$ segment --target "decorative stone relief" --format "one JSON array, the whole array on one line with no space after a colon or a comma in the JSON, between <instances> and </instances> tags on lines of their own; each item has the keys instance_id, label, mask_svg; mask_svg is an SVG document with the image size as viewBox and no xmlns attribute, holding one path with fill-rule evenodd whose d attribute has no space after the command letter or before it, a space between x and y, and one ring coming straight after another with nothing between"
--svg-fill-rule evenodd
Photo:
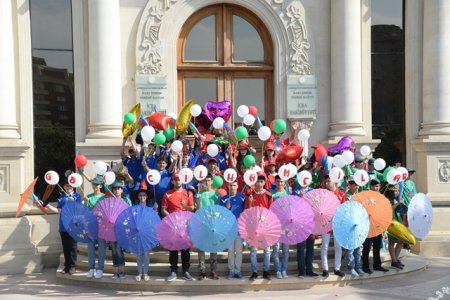
<instances>
[{"instance_id":1,"label":"decorative stone relief","mask_svg":"<svg viewBox=\"0 0 450 300\"><path fill-rule=\"evenodd\" d=\"M439 161L439 165L440 165L438 170L439 174L439 181L441 182L448 183L450 180L450 162L449 160L445 160L443 161Z\"/></svg>"},{"instance_id":2,"label":"decorative stone relief","mask_svg":"<svg viewBox=\"0 0 450 300\"><path fill-rule=\"evenodd\" d=\"M8 192L8 188L7 187L9 186L8 181L8 174L9 166L3 165L4 166L0 166L0 192Z\"/></svg>"}]
</instances>

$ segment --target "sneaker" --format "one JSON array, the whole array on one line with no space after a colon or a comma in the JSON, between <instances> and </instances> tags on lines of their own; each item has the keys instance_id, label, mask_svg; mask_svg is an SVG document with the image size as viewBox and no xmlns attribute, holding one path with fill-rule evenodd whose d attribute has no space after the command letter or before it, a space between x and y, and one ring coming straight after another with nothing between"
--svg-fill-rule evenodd
<instances>
[{"instance_id":1,"label":"sneaker","mask_svg":"<svg viewBox=\"0 0 450 300\"><path fill-rule=\"evenodd\" d=\"M211 272L210 277L212 278L210 279L216 280L220 279L219 278L218 274L215 272Z\"/></svg>"},{"instance_id":2,"label":"sneaker","mask_svg":"<svg viewBox=\"0 0 450 300\"><path fill-rule=\"evenodd\" d=\"M356 272L361 276L367 275L366 274L366 273L360 269L357 269Z\"/></svg>"},{"instance_id":3,"label":"sneaker","mask_svg":"<svg viewBox=\"0 0 450 300\"><path fill-rule=\"evenodd\" d=\"M327 270L323 270L322 275L322 277L328 277L329 275L329 271Z\"/></svg>"},{"instance_id":4,"label":"sneaker","mask_svg":"<svg viewBox=\"0 0 450 300\"><path fill-rule=\"evenodd\" d=\"M177 278L177 274L175 272L171 272L171 273L166 279L166 281L170 282L171 281L175 280Z\"/></svg>"},{"instance_id":5,"label":"sneaker","mask_svg":"<svg viewBox=\"0 0 450 300\"><path fill-rule=\"evenodd\" d=\"M304 275L300 274L299 273L297 277L301 279L304 279L306 277Z\"/></svg>"},{"instance_id":6,"label":"sneaker","mask_svg":"<svg viewBox=\"0 0 450 300\"><path fill-rule=\"evenodd\" d=\"M306 272L306 276L312 277L316 277L320 276L316 273L311 271L312 272Z\"/></svg>"},{"instance_id":7,"label":"sneaker","mask_svg":"<svg viewBox=\"0 0 450 300\"><path fill-rule=\"evenodd\" d=\"M231 272L230 272L227 277L228 280L231 280L235 278L235 274Z\"/></svg>"},{"instance_id":8,"label":"sneaker","mask_svg":"<svg viewBox=\"0 0 450 300\"><path fill-rule=\"evenodd\" d=\"M278 279L282 279L283 278L281 273L282 272L278 271L276 273L276 278Z\"/></svg>"},{"instance_id":9,"label":"sneaker","mask_svg":"<svg viewBox=\"0 0 450 300\"><path fill-rule=\"evenodd\" d=\"M119 272L119 278L122 279L126 278L126 273L125 272L121 272L120 274Z\"/></svg>"},{"instance_id":10,"label":"sneaker","mask_svg":"<svg viewBox=\"0 0 450 300\"><path fill-rule=\"evenodd\" d=\"M119 278L119 274L118 273L114 273L112 277L112 279L118 279Z\"/></svg>"},{"instance_id":11,"label":"sneaker","mask_svg":"<svg viewBox=\"0 0 450 300\"><path fill-rule=\"evenodd\" d=\"M184 275L184 277L183 278L187 281L192 281L193 279L193 278L189 272L185 272Z\"/></svg>"},{"instance_id":12,"label":"sneaker","mask_svg":"<svg viewBox=\"0 0 450 300\"><path fill-rule=\"evenodd\" d=\"M89 278L93 278L95 275L95 269L90 269L87 274L86 277Z\"/></svg>"},{"instance_id":13,"label":"sneaker","mask_svg":"<svg viewBox=\"0 0 450 300\"><path fill-rule=\"evenodd\" d=\"M258 275L257 272L253 272L249 279L249 280L254 281L256 278L257 280Z\"/></svg>"},{"instance_id":14,"label":"sneaker","mask_svg":"<svg viewBox=\"0 0 450 300\"><path fill-rule=\"evenodd\" d=\"M373 269L376 271L387 272L390 272L388 271L390 270L385 268L381 266Z\"/></svg>"},{"instance_id":15,"label":"sneaker","mask_svg":"<svg viewBox=\"0 0 450 300\"><path fill-rule=\"evenodd\" d=\"M363 271L368 274L372 274L374 272L369 268L363 268Z\"/></svg>"},{"instance_id":16,"label":"sneaker","mask_svg":"<svg viewBox=\"0 0 450 300\"><path fill-rule=\"evenodd\" d=\"M340 270L334 270L334 274L340 277L345 277L345 273Z\"/></svg>"},{"instance_id":17,"label":"sneaker","mask_svg":"<svg viewBox=\"0 0 450 300\"><path fill-rule=\"evenodd\" d=\"M283 279L284 279L288 278L288 276L285 270L284 272L283 270L282 275Z\"/></svg>"},{"instance_id":18,"label":"sneaker","mask_svg":"<svg viewBox=\"0 0 450 300\"><path fill-rule=\"evenodd\" d=\"M71 267L68 272L69 275L71 275L75 274L76 270L76 268L75 267Z\"/></svg>"},{"instance_id":19,"label":"sneaker","mask_svg":"<svg viewBox=\"0 0 450 300\"><path fill-rule=\"evenodd\" d=\"M263 271L263 278L267 280L271 280L271 277L268 271Z\"/></svg>"},{"instance_id":20,"label":"sneaker","mask_svg":"<svg viewBox=\"0 0 450 300\"><path fill-rule=\"evenodd\" d=\"M201 273L198 275L197 280L201 281L201 280L205 279L206 275L206 274L202 272L203 273Z\"/></svg>"},{"instance_id":21,"label":"sneaker","mask_svg":"<svg viewBox=\"0 0 450 300\"><path fill-rule=\"evenodd\" d=\"M103 276L103 270L97 270L95 276L96 279L101 279Z\"/></svg>"},{"instance_id":22,"label":"sneaker","mask_svg":"<svg viewBox=\"0 0 450 300\"><path fill-rule=\"evenodd\" d=\"M349 273L350 273L351 276L358 277L359 275L355 269L351 269Z\"/></svg>"},{"instance_id":23,"label":"sneaker","mask_svg":"<svg viewBox=\"0 0 450 300\"><path fill-rule=\"evenodd\" d=\"M237 279L242 279L243 277L242 273L241 272L237 272L239 273L234 274L234 277Z\"/></svg>"},{"instance_id":24,"label":"sneaker","mask_svg":"<svg viewBox=\"0 0 450 300\"><path fill-rule=\"evenodd\" d=\"M146 274L142 276L142 279L144 279L144 281L149 281L150 280L150 276Z\"/></svg>"},{"instance_id":25,"label":"sneaker","mask_svg":"<svg viewBox=\"0 0 450 300\"><path fill-rule=\"evenodd\" d=\"M135 279L136 279L137 282L140 282L141 280L141 275L137 275Z\"/></svg>"}]
</instances>

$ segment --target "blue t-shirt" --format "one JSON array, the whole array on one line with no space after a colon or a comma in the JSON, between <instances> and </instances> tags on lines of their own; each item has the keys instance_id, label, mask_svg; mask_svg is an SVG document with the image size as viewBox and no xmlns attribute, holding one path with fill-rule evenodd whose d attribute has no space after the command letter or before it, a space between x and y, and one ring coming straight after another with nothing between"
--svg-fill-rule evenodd
<instances>
[{"instance_id":1,"label":"blue t-shirt","mask_svg":"<svg viewBox=\"0 0 450 300\"><path fill-rule=\"evenodd\" d=\"M231 206L230 210L235 216L237 220L244 209L244 205L245 195L241 193L237 193L237 194L233 196L227 195L221 198L220 205L226 207L226 202L230 201Z\"/></svg>"},{"instance_id":2,"label":"blue t-shirt","mask_svg":"<svg viewBox=\"0 0 450 300\"><path fill-rule=\"evenodd\" d=\"M309 186L308 186L304 188L300 187L302 186L298 186L293 190L292 195L293 195L297 196L302 197L301 192L303 191L304 194L314 189Z\"/></svg>"},{"instance_id":3,"label":"blue t-shirt","mask_svg":"<svg viewBox=\"0 0 450 300\"><path fill-rule=\"evenodd\" d=\"M161 201L164 194L166 192L170 189L171 185L171 178L172 174L166 169L162 170L164 171L160 171L161 177L161 178L159 182L155 187L155 199L159 206L161 206Z\"/></svg>"},{"instance_id":4,"label":"blue t-shirt","mask_svg":"<svg viewBox=\"0 0 450 300\"><path fill-rule=\"evenodd\" d=\"M78 193L74 192L68 195L63 195L58 198L58 203L57 208L61 209L65 206L68 201L73 201L77 202L81 204L82 203L82 199L80 195ZM59 223L59 232L67 232L66 228L63 225L61 216L60 214ZM74 198L70 200L69 199L69 198Z\"/></svg>"},{"instance_id":5,"label":"blue t-shirt","mask_svg":"<svg viewBox=\"0 0 450 300\"><path fill-rule=\"evenodd\" d=\"M133 159L127 156L128 157L126 157L122 159L123 165L127 167L128 171L128 172L135 182L140 182L142 178L142 171L143 167L142 166L142 162L141 158L137 158Z\"/></svg>"}]
</instances>

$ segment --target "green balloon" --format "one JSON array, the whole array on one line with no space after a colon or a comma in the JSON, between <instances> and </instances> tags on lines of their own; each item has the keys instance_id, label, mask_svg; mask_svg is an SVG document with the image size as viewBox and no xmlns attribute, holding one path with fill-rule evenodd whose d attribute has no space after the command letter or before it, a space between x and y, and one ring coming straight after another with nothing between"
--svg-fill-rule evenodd
<instances>
[{"instance_id":1,"label":"green balloon","mask_svg":"<svg viewBox=\"0 0 450 300\"><path fill-rule=\"evenodd\" d=\"M219 176L214 176L213 179L212 187L216 188L216 189L220 188L223 184L223 179Z\"/></svg>"},{"instance_id":2,"label":"green balloon","mask_svg":"<svg viewBox=\"0 0 450 300\"><path fill-rule=\"evenodd\" d=\"M240 126L236 128L235 133L236 138L240 141L248 137L248 133L245 127L241 126Z\"/></svg>"},{"instance_id":3,"label":"green balloon","mask_svg":"<svg viewBox=\"0 0 450 300\"><path fill-rule=\"evenodd\" d=\"M175 134L175 132L173 128L169 126L169 127L166 128L163 133L167 141L168 140L172 140L174 138Z\"/></svg>"},{"instance_id":4,"label":"green balloon","mask_svg":"<svg viewBox=\"0 0 450 300\"><path fill-rule=\"evenodd\" d=\"M395 169L394 167L390 166L386 168L383 173L383 177L384 181L388 182L387 181L387 175L391 170Z\"/></svg>"},{"instance_id":5,"label":"green balloon","mask_svg":"<svg viewBox=\"0 0 450 300\"><path fill-rule=\"evenodd\" d=\"M274 131L278 134L279 134L283 133L286 129L286 122L282 119L277 119L274 123L273 128L274 126Z\"/></svg>"},{"instance_id":6,"label":"green balloon","mask_svg":"<svg viewBox=\"0 0 450 300\"><path fill-rule=\"evenodd\" d=\"M161 132L160 132L156 134L153 140L156 145L161 145L165 143L166 142L166 138L164 134Z\"/></svg>"},{"instance_id":7,"label":"green balloon","mask_svg":"<svg viewBox=\"0 0 450 300\"><path fill-rule=\"evenodd\" d=\"M134 114L130 113L126 113L124 117L124 122L129 125L133 124L135 122L136 118Z\"/></svg>"},{"instance_id":8,"label":"green balloon","mask_svg":"<svg viewBox=\"0 0 450 300\"><path fill-rule=\"evenodd\" d=\"M255 157L252 155L246 155L243 160L244 165L249 168L255 163Z\"/></svg>"}]
</instances>

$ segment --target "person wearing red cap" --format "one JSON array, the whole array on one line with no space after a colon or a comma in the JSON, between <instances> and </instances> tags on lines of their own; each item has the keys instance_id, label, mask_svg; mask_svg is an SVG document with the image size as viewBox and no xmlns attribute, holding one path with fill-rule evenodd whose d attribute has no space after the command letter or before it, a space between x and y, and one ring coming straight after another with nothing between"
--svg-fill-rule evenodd
<instances>
[{"instance_id":1,"label":"person wearing red cap","mask_svg":"<svg viewBox=\"0 0 450 300\"><path fill-rule=\"evenodd\" d=\"M263 167L266 172L266 168L267 170L268 177L266 185L266 189L272 189L274 184L275 184L276 178L276 177L278 174L276 170L276 160L273 158L268 161L267 160L267 164L264 168L264 165Z\"/></svg>"}]
</instances>

